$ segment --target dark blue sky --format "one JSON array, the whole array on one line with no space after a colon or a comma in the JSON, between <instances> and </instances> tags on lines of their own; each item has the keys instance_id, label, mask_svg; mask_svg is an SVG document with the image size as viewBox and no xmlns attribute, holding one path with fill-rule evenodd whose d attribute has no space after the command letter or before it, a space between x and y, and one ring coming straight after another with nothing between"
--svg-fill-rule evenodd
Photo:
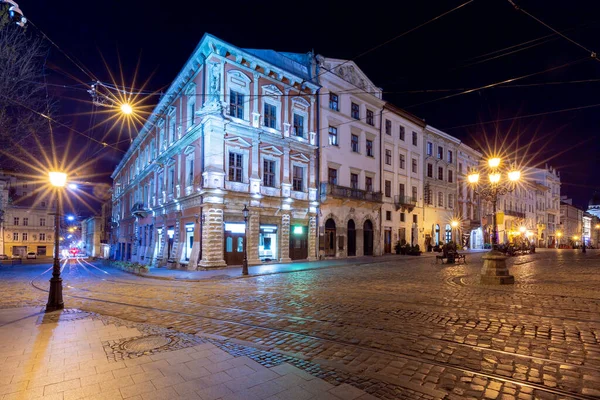
<instances>
[{"instance_id":1,"label":"dark blue sky","mask_svg":"<svg viewBox=\"0 0 600 400\"><path fill-rule=\"evenodd\" d=\"M553 36L529 43L530 48L520 51L526 45L495 53L489 53L552 34L549 30L504 0L475 0L463 8L354 60L375 83L384 89L386 99L425 119L430 124L474 145L496 136L521 144L533 143L525 157L533 164L550 164L562 173L562 193L573 197L578 205L586 204L595 188L600 186L598 154L600 147L597 131L600 106L486 125L478 122L509 118L597 104L600 85L600 62L593 60L587 52L562 38ZM149 78L148 89L156 90L170 83L206 31L240 47L272 49L293 52L314 51L333 58L353 59L362 53L464 2L459 0L418 2L412 1L361 3L343 1L307 2L236 1L222 2L109 1L97 2L41 2L21 0L19 4L28 18L69 54L78 60L103 81L111 81L99 54L104 55L112 72L123 71L126 80L130 82L139 60L138 85ZM531 0L515 2L528 12L559 30L589 49L600 51L600 5L590 1L575 2ZM60 103L61 120L84 130L90 126L89 116L71 116L67 114L91 111L91 104L65 98L89 99L84 91L55 89ZM53 83L72 85L79 83L66 75L73 75L83 83L91 80L53 47L48 61L53 68L49 75ZM503 85L421 105L417 104L508 79L532 74L569 63L568 66ZM97 168L109 175L121 154L103 149ZM105 132L101 126L90 133L99 139Z\"/></svg>"}]
</instances>

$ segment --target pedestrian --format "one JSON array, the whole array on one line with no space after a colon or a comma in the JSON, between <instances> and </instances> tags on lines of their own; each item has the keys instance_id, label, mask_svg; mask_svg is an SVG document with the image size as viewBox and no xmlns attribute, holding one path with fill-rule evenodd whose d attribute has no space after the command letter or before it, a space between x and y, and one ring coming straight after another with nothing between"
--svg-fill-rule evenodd
<instances>
[{"instance_id":1,"label":"pedestrian","mask_svg":"<svg viewBox=\"0 0 600 400\"><path fill-rule=\"evenodd\" d=\"M582 253L586 253L586 248L585 241L583 241L582 244Z\"/></svg>"}]
</instances>

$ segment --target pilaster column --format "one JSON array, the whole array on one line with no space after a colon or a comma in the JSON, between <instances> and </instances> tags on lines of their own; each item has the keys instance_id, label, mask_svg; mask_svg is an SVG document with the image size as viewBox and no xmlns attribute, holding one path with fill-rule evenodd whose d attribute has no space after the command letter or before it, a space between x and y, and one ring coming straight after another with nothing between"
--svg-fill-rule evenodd
<instances>
[{"instance_id":1,"label":"pilaster column","mask_svg":"<svg viewBox=\"0 0 600 400\"><path fill-rule=\"evenodd\" d=\"M280 262L291 262L291 258L289 257L290 225L290 214L283 214L281 224L281 247L280 245L281 250L280 254L281 254Z\"/></svg>"},{"instance_id":2,"label":"pilaster column","mask_svg":"<svg viewBox=\"0 0 600 400\"><path fill-rule=\"evenodd\" d=\"M248 217L248 237L246 238L247 242L247 249L248 265L257 265L261 263L259 256L259 246L260 224L260 216L259 212L255 211L251 211Z\"/></svg>"},{"instance_id":3,"label":"pilaster column","mask_svg":"<svg viewBox=\"0 0 600 400\"><path fill-rule=\"evenodd\" d=\"M222 268L226 267L226 263L224 259L224 250L223 246L224 240L224 206L221 204L205 204L203 208L204 223L202 235L202 258L199 264L200 269L205 269Z\"/></svg>"},{"instance_id":4,"label":"pilaster column","mask_svg":"<svg viewBox=\"0 0 600 400\"><path fill-rule=\"evenodd\" d=\"M308 237L308 261L313 261L317 259L316 235L317 229L316 216L309 216Z\"/></svg>"}]
</instances>

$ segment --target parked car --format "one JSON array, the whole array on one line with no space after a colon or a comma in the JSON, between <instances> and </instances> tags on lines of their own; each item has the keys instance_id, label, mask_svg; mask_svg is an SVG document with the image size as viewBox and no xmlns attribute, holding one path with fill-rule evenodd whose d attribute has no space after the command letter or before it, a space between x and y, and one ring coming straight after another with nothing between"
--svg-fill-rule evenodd
<instances>
[{"instance_id":1,"label":"parked car","mask_svg":"<svg viewBox=\"0 0 600 400\"><path fill-rule=\"evenodd\" d=\"M13 254L12 256L11 254L11 259L21 259L21 255L19 254Z\"/></svg>"},{"instance_id":2,"label":"parked car","mask_svg":"<svg viewBox=\"0 0 600 400\"><path fill-rule=\"evenodd\" d=\"M9 257L5 254L0 254L0 260L8 260Z\"/></svg>"},{"instance_id":3,"label":"parked car","mask_svg":"<svg viewBox=\"0 0 600 400\"><path fill-rule=\"evenodd\" d=\"M36 259L37 257L36 253L34 252L28 252L26 256L27 259Z\"/></svg>"}]
</instances>

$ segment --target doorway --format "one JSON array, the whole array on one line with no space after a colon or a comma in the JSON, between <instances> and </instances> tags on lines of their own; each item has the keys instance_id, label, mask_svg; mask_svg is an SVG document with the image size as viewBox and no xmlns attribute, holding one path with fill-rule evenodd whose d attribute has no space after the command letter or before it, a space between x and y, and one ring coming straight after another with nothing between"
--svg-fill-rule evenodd
<instances>
[{"instance_id":1,"label":"doorway","mask_svg":"<svg viewBox=\"0 0 600 400\"><path fill-rule=\"evenodd\" d=\"M336 225L334 220L330 218L326 221L325 226L325 256L335 257L336 253Z\"/></svg>"},{"instance_id":2,"label":"doorway","mask_svg":"<svg viewBox=\"0 0 600 400\"><path fill-rule=\"evenodd\" d=\"M224 242L224 259L227 265L239 265L243 264L244 252L245 224L244 223L225 223Z\"/></svg>"},{"instance_id":3,"label":"doorway","mask_svg":"<svg viewBox=\"0 0 600 400\"><path fill-rule=\"evenodd\" d=\"M298 225L293 225L291 230L290 241L290 245L289 252L291 260L306 259L308 256L308 226Z\"/></svg>"},{"instance_id":4,"label":"doorway","mask_svg":"<svg viewBox=\"0 0 600 400\"><path fill-rule=\"evenodd\" d=\"M371 221L367 219L364 223L363 228L364 250L364 255L367 255L372 256L373 254L373 226Z\"/></svg>"},{"instance_id":5,"label":"doorway","mask_svg":"<svg viewBox=\"0 0 600 400\"><path fill-rule=\"evenodd\" d=\"M384 235L384 251L387 255L388 254L392 252L392 248L391 244L392 240L392 228L385 228Z\"/></svg>"},{"instance_id":6,"label":"doorway","mask_svg":"<svg viewBox=\"0 0 600 400\"><path fill-rule=\"evenodd\" d=\"M348 237L348 256L356 256L356 233L355 224L353 220L352 219L348 221L347 229Z\"/></svg>"}]
</instances>

